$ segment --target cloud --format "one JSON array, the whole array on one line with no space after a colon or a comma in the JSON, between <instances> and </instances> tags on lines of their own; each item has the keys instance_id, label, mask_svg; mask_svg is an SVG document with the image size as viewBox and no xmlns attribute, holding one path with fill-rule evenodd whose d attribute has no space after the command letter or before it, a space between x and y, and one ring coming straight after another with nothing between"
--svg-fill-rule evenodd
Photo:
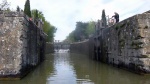
<instances>
[{"instance_id":1,"label":"cloud","mask_svg":"<svg viewBox=\"0 0 150 84\"><path fill-rule=\"evenodd\" d=\"M103 9L105 9L105 13L110 17L112 16L114 12L118 12L120 15L120 19L122 20L139 13L145 12L145 11L149 10L150 7L149 2L150 4L150 0L30 0L31 5L31 9L37 9L43 12L44 15L49 22L53 25L57 27L57 31L55 35L56 35L55 39L57 40L61 40L65 39L68 34L75 29L76 22L79 21L83 21L83 22L92 20L97 21L97 19L101 19L101 14ZM18 4L23 10L24 8L24 6L25 0L9 0L7 1L11 2L11 7L15 9Z\"/></svg>"},{"instance_id":2,"label":"cloud","mask_svg":"<svg viewBox=\"0 0 150 84\"><path fill-rule=\"evenodd\" d=\"M101 3L106 4L112 2L114 0L101 0Z\"/></svg>"}]
</instances>

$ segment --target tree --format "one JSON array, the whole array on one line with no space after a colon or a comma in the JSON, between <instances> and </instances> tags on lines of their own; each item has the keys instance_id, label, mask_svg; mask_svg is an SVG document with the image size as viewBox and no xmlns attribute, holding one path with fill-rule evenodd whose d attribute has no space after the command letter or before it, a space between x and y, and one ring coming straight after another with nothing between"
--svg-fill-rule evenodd
<instances>
[{"instance_id":1,"label":"tree","mask_svg":"<svg viewBox=\"0 0 150 84\"><path fill-rule=\"evenodd\" d=\"M38 19L39 18L38 14L38 10L35 10L35 19Z\"/></svg>"},{"instance_id":2,"label":"tree","mask_svg":"<svg viewBox=\"0 0 150 84\"><path fill-rule=\"evenodd\" d=\"M67 37L64 41L67 41L71 43L71 42L75 42L74 35L74 31L72 31Z\"/></svg>"},{"instance_id":3,"label":"tree","mask_svg":"<svg viewBox=\"0 0 150 84\"><path fill-rule=\"evenodd\" d=\"M17 6L17 12L20 12L20 8L21 7Z\"/></svg>"},{"instance_id":4,"label":"tree","mask_svg":"<svg viewBox=\"0 0 150 84\"><path fill-rule=\"evenodd\" d=\"M90 36L93 34L94 34L95 28L95 22L94 21L90 21L89 23L88 21L88 25L86 31L87 35Z\"/></svg>"},{"instance_id":5,"label":"tree","mask_svg":"<svg viewBox=\"0 0 150 84\"><path fill-rule=\"evenodd\" d=\"M33 9L31 12L31 14L32 18L37 19L40 17L42 20L45 20L45 18L42 13L39 13L41 12L36 9Z\"/></svg>"},{"instance_id":6,"label":"tree","mask_svg":"<svg viewBox=\"0 0 150 84\"><path fill-rule=\"evenodd\" d=\"M30 5L30 1L28 0L27 0L24 7L24 13L30 17L31 17Z\"/></svg>"},{"instance_id":7,"label":"tree","mask_svg":"<svg viewBox=\"0 0 150 84\"><path fill-rule=\"evenodd\" d=\"M106 27L107 23L106 19L105 10L103 8L102 13L102 26L105 27Z\"/></svg>"},{"instance_id":8,"label":"tree","mask_svg":"<svg viewBox=\"0 0 150 84\"><path fill-rule=\"evenodd\" d=\"M44 31L48 36L46 40L48 42L53 42L54 40L54 33L56 32L57 28L49 23L48 21L44 21L43 29Z\"/></svg>"},{"instance_id":9,"label":"tree","mask_svg":"<svg viewBox=\"0 0 150 84\"><path fill-rule=\"evenodd\" d=\"M75 30L70 33L65 40L71 42L76 42L84 40L89 38L89 36L90 36L94 33L94 29L95 25L94 21L90 21L92 22L76 22L76 26Z\"/></svg>"},{"instance_id":10,"label":"tree","mask_svg":"<svg viewBox=\"0 0 150 84\"><path fill-rule=\"evenodd\" d=\"M0 5L0 10L5 10L9 9L10 4L6 1L8 0L3 0L1 4Z\"/></svg>"},{"instance_id":11,"label":"tree","mask_svg":"<svg viewBox=\"0 0 150 84\"><path fill-rule=\"evenodd\" d=\"M46 41L49 42L53 42L54 38L54 33L56 32L57 28L49 23L45 18L43 14L43 13L36 9L35 9L31 11L32 17L35 19L42 19L43 23L44 21L43 27L43 31L48 35Z\"/></svg>"},{"instance_id":12,"label":"tree","mask_svg":"<svg viewBox=\"0 0 150 84\"><path fill-rule=\"evenodd\" d=\"M80 22L76 22L76 27L74 33L75 42L76 41L80 41L88 38L88 36L86 32L87 27L88 23Z\"/></svg>"}]
</instances>

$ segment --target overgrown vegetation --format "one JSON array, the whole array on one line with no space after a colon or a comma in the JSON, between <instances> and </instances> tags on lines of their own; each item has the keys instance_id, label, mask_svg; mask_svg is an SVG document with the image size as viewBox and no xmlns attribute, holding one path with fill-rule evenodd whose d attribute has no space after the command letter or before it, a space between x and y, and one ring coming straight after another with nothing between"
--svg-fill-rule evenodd
<instances>
[{"instance_id":1,"label":"overgrown vegetation","mask_svg":"<svg viewBox=\"0 0 150 84\"><path fill-rule=\"evenodd\" d=\"M44 24L43 25L43 31L48 35L46 41L49 42L53 42L54 38L54 33L56 32L57 28L54 26L49 23L51 22L49 22L45 19L44 14L40 11L36 9L30 10L30 2L31 1L27 0L25 4L24 11L24 13L28 15L28 16L33 18L35 22L37 20L42 20Z\"/></svg>"},{"instance_id":2,"label":"overgrown vegetation","mask_svg":"<svg viewBox=\"0 0 150 84\"><path fill-rule=\"evenodd\" d=\"M92 22L76 22L76 26L75 30L70 33L67 37L66 40L70 42L76 42L84 40L89 38L94 32L95 25L94 21L90 21Z\"/></svg>"},{"instance_id":3,"label":"overgrown vegetation","mask_svg":"<svg viewBox=\"0 0 150 84\"><path fill-rule=\"evenodd\" d=\"M54 40L54 33L56 32L57 28L54 26L49 23L51 22L49 22L45 19L44 14L40 11L36 9L35 9L31 11L31 16L36 20L41 19L42 20L44 24L43 25L43 30L48 36L46 40L48 42L53 42Z\"/></svg>"}]
</instances>

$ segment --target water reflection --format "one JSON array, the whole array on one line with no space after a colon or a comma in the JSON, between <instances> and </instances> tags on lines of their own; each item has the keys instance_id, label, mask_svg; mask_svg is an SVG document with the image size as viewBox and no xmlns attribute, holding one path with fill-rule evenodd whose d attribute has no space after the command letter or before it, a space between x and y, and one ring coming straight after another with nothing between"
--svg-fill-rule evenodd
<instances>
[{"instance_id":1,"label":"water reflection","mask_svg":"<svg viewBox=\"0 0 150 84\"><path fill-rule=\"evenodd\" d=\"M71 84L69 83L74 84L76 84L76 74L74 70L74 67L72 65L69 54L65 52L57 52L56 54L55 52L53 67L54 65L54 72L50 74L54 74L52 76L50 75L47 80L47 84Z\"/></svg>"},{"instance_id":2,"label":"water reflection","mask_svg":"<svg viewBox=\"0 0 150 84\"><path fill-rule=\"evenodd\" d=\"M70 55L71 59L75 62L73 62L77 77L77 79L90 79L92 83L93 84L150 84L150 76L143 76L132 73L125 70L119 69L115 67L95 61L88 59L86 56L77 54L72 54Z\"/></svg>"},{"instance_id":3,"label":"water reflection","mask_svg":"<svg viewBox=\"0 0 150 84\"><path fill-rule=\"evenodd\" d=\"M54 69L53 66L54 68L53 64L54 58L54 54L49 54L51 55L46 55L46 60L41 64L37 67L25 77L21 80L11 81L0 81L0 84L46 84L47 80L46 80L49 75L49 73L53 73Z\"/></svg>"},{"instance_id":4,"label":"water reflection","mask_svg":"<svg viewBox=\"0 0 150 84\"><path fill-rule=\"evenodd\" d=\"M90 59L86 56L78 54L75 54L61 51L53 54L46 55L46 60L33 71L26 76L26 77L21 80L15 81L0 81L0 84L41 84L150 84L150 76L143 76L132 73L125 70L120 69L95 61L94 61Z\"/></svg>"}]
</instances>

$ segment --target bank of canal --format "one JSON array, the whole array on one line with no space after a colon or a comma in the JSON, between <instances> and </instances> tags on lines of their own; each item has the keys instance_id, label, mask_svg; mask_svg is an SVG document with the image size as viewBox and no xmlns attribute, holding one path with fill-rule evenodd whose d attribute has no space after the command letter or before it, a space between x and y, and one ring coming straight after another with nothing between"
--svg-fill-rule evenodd
<instances>
[{"instance_id":1,"label":"bank of canal","mask_svg":"<svg viewBox=\"0 0 150 84\"><path fill-rule=\"evenodd\" d=\"M127 71L110 66L106 64L101 63L90 59L86 56L84 55L76 54L65 52L57 52L57 53L46 55L46 60L34 70L21 80L13 81L0 81L0 84L150 84L150 76L143 76L132 73Z\"/></svg>"}]
</instances>

